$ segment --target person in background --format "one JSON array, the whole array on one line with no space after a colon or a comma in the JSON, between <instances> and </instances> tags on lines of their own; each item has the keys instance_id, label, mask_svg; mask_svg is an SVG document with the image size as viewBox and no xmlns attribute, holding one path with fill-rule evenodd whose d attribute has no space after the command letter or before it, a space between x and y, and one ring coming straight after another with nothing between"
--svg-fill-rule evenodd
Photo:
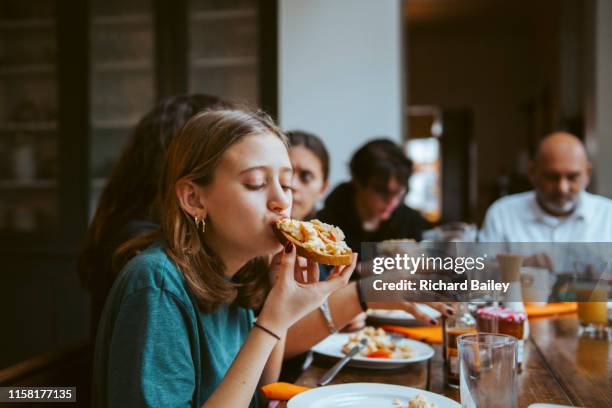
<instances>
[{"instance_id":1,"label":"person in background","mask_svg":"<svg viewBox=\"0 0 612 408\"><path fill-rule=\"evenodd\" d=\"M563 132L556 132L544 137L538 149L534 161L530 164L529 177L535 190L504 197L493 203L487 212L479 238L483 242L612 242L612 199L588 193L584 190L589 185L592 169L583 144L576 136Z\"/></svg>"},{"instance_id":2,"label":"person in background","mask_svg":"<svg viewBox=\"0 0 612 408\"><path fill-rule=\"evenodd\" d=\"M179 96L169 97L161 101L139 121L134 130L103 190L78 261L78 270L82 283L91 294L90 325L91 338L95 339L98 321L106 299L114 280L111 264L112 255L119 246L135 236L146 233L159 227L154 202L157 194L160 169L162 158L174 134L195 114L204 110L219 107L230 107L228 103L209 95L196 94L188 96Z\"/></svg>"},{"instance_id":3,"label":"person in background","mask_svg":"<svg viewBox=\"0 0 612 408\"><path fill-rule=\"evenodd\" d=\"M525 258L522 265L544 268L557 274L552 298L557 298L559 289L563 287L573 273L583 273L576 268L575 260L584 257L591 260L597 259L602 254L586 253L586 247L576 247L576 254L566 246L549 246L545 249L530 249L528 245L520 243L612 242L612 199L588 193L584 190L589 185L592 169L583 144L576 136L565 132L556 132L546 136L540 143L534 160L530 163L529 178L534 188L532 191L506 196L493 203L487 212L479 237L480 242L505 242L507 251L521 253Z\"/></svg>"},{"instance_id":4,"label":"person in background","mask_svg":"<svg viewBox=\"0 0 612 408\"><path fill-rule=\"evenodd\" d=\"M291 217L298 220L310 220L316 217L315 205L326 192L329 184L329 154L322 140L314 134L298 130L286 132L289 143L289 156L294 170L292 183L293 201ZM294 382L302 371L305 364L309 364L310 361L306 353L285 360L280 377L282 381ZM342 329L346 331L355 331L364 327L366 315L363 311Z\"/></svg>"},{"instance_id":5,"label":"person in background","mask_svg":"<svg viewBox=\"0 0 612 408\"><path fill-rule=\"evenodd\" d=\"M408 182L412 172L412 163L397 144L388 139L378 139L369 142L357 150L350 162L351 181L340 184L330 194L325 201L324 207L316 216L321 220L338 226L344 231L348 246L358 253L362 242L378 242L390 239L408 239L421 240L423 232L431 226L419 212L407 206L403 202L408 189Z\"/></svg>"},{"instance_id":6,"label":"person in background","mask_svg":"<svg viewBox=\"0 0 612 408\"><path fill-rule=\"evenodd\" d=\"M295 130L286 132L289 142L289 153L294 172L294 176L292 184L293 192L293 203L291 213L292 218L300 220L309 220L315 218L316 213L315 208L317 203L324 195L329 185L329 155L327 150L321 139L314 134L302 131Z\"/></svg>"}]
</instances>

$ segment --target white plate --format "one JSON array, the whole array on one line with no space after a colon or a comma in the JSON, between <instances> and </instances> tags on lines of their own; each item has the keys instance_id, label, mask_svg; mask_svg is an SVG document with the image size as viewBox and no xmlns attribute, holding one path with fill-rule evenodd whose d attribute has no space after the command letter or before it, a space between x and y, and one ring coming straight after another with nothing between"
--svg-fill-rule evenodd
<instances>
[{"instance_id":1,"label":"white plate","mask_svg":"<svg viewBox=\"0 0 612 408\"><path fill-rule=\"evenodd\" d=\"M341 408L345 407L356 408L394 408L393 401L399 399L402 404L408 405L408 400L420 394L430 402L437 404L438 408L461 408L460 404L444 396L430 392L414 388L395 385L374 383L349 383L315 388L311 390L301 393L289 400L287 408Z\"/></svg>"},{"instance_id":2,"label":"white plate","mask_svg":"<svg viewBox=\"0 0 612 408\"><path fill-rule=\"evenodd\" d=\"M402 338L393 340L400 344L406 344L410 346L414 352L414 356L410 358L370 358L359 355L354 357L349 361L348 365L355 367L366 368L391 369L402 367L408 364L427 360L434 356L435 352L433 348L426 344L415 340ZM322 355L340 359L346 355L341 351L343 347L348 341L350 333L337 333L327 337L327 338L313 347L312 351Z\"/></svg>"},{"instance_id":3,"label":"white plate","mask_svg":"<svg viewBox=\"0 0 612 408\"><path fill-rule=\"evenodd\" d=\"M528 406L528 408L574 408L571 406L554 404L542 403L536 403Z\"/></svg>"},{"instance_id":4,"label":"white plate","mask_svg":"<svg viewBox=\"0 0 612 408\"><path fill-rule=\"evenodd\" d=\"M401 310L370 309L368 312L368 319L379 324L386 324L407 326L428 325L415 319L413 315L405 311ZM426 305L421 304L417 304L417 308L422 312L431 317L437 319L441 316L440 312Z\"/></svg>"}]
</instances>

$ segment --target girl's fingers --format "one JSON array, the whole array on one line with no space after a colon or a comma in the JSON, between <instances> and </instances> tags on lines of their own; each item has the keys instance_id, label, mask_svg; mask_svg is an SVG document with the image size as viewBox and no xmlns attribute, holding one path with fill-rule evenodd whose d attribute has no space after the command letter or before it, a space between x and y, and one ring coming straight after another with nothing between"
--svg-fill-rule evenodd
<instances>
[{"instance_id":1,"label":"girl's fingers","mask_svg":"<svg viewBox=\"0 0 612 408\"><path fill-rule=\"evenodd\" d=\"M315 262L309 259L307 261L307 268L306 266L307 274L307 282L310 283L314 283L319 281L319 268L318 263Z\"/></svg>"},{"instance_id":2,"label":"girl's fingers","mask_svg":"<svg viewBox=\"0 0 612 408\"><path fill-rule=\"evenodd\" d=\"M294 277L295 281L302 283L303 283L303 273L302 268L296 263L294 269Z\"/></svg>"},{"instance_id":3,"label":"girl's fingers","mask_svg":"<svg viewBox=\"0 0 612 408\"><path fill-rule=\"evenodd\" d=\"M349 281L351 275L355 269L357 257L357 254L353 254L353 259L351 264L346 266L339 266L335 268L333 273L329 276L327 280L316 283L315 285L320 285L321 290L325 293L330 294L339 289L345 286Z\"/></svg>"},{"instance_id":4,"label":"girl's fingers","mask_svg":"<svg viewBox=\"0 0 612 408\"><path fill-rule=\"evenodd\" d=\"M352 274L355 270L357 262L357 258L358 256L355 252L352 257L352 261L350 265L346 266L341 270L340 270L339 274L347 283L350 278Z\"/></svg>"},{"instance_id":5,"label":"girl's fingers","mask_svg":"<svg viewBox=\"0 0 612 408\"><path fill-rule=\"evenodd\" d=\"M350 265L342 265L334 267L331 272L327 279L333 279L337 277L337 276L346 277L347 281L350 277L354 271L357 263L357 259L358 255L355 253L353 253L352 261Z\"/></svg>"},{"instance_id":6,"label":"girl's fingers","mask_svg":"<svg viewBox=\"0 0 612 408\"><path fill-rule=\"evenodd\" d=\"M296 251L295 247L292 243L288 243L285 247L282 254L280 262L278 265L279 274L279 278L284 280L288 282L295 280L295 275Z\"/></svg>"},{"instance_id":7,"label":"girl's fingers","mask_svg":"<svg viewBox=\"0 0 612 408\"><path fill-rule=\"evenodd\" d=\"M306 268L308 263L308 260L302 256L297 256L297 258L296 265L303 269L304 268Z\"/></svg>"},{"instance_id":8,"label":"girl's fingers","mask_svg":"<svg viewBox=\"0 0 612 408\"><path fill-rule=\"evenodd\" d=\"M307 283L308 281L306 268L307 268L308 263L307 259L301 256L297 256L296 260L295 267L294 277L297 282L303 283Z\"/></svg>"},{"instance_id":9,"label":"girl's fingers","mask_svg":"<svg viewBox=\"0 0 612 408\"><path fill-rule=\"evenodd\" d=\"M415 303L409 302L400 302L398 305L401 309L406 311L413 315L417 320L428 323L428 324L433 325L437 324L438 322L436 319L422 312L417 308Z\"/></svg>"},{"instance_id":10,"label":"girl's fingers","mask_svg":"<svg viewBox=\"0 0 612 408\"><path fill-rule=\"evenodd\" d=\"M423 302L423 303L432 308L438 311L442 314L448 317L453 316L454 314L452 307L451 307L445 303L439 302Z\"/></svg>"}]
</instances>

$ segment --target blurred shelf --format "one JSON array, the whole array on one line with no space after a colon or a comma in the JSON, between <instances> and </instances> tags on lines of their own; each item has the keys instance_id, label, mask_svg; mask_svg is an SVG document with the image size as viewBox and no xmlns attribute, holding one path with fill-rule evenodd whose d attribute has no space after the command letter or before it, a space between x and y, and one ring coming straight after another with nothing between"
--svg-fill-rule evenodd
<instances>
[{"instance_id":1,"label":"blurred shelf","mask_svg":"<svg viewBox=\"0 0 612 408\"><path fill-rule=\"evenodd\" d=\"M121 119L99 120L92 120L92 127L97 130L124 130L133 128L138 122L139 118L129 119Z\"/></svg>"},{"instance_id":2,"label":"blurred shelf","mask_svg":"<svg viewBox=\"0 0 612 408\"><path fill-rule=\"evenodd\" d=\"M152 19L151 15L147 14L133 14L131 15L115 15L101 16L93 17L92 22L94 26L115 25L121 25L144 24L152 24Z\"/></svg>"},{"instance_id":3,"label":"blurred shelf","mask_svg":"<svg viewBox=\"0 0 612 408\"><path fill-rule=\"evenodd\" d=\"M93 69L98 72L120 72L143 71L148 70L153 71L153 62L149 60L128 60L124 61L120 61L100 62L93 64Z\"/></svg>"},{"instance_id":4,"label":"blurred shelf","mask_svg":"<svg viewBox=\"0 0 612 408\"><path fill-rule=\"evenodd\" d=\"M0 133L15 132L46 132L53 131L57 130L58 121L34 121L30 122L6 122L0 123Z\"/></svg>"},{"instance_id":5,"label":"blurred shelf","mask_svg":"<svg viewBox=\"0 0 612 408\"><path fill-rule=\"evenodd\" d=\"M55 72L55 65L51 63L42 63L38 64L24 64L16 65L0 66L0 75L3 76L9 75L34 74L50 74Z\"/></svg>"},{"instance_id":6,"label":"blurred shelf","mask_svg":"<svg viewBox=\"0 0 612 408\"><path fill-rule=\"evenodd\" d=\"M0 180L0 189L7 190L19 190L42 189L52 189L56 187L57 183L55 179L36 179L32 180Z\"/></svg>"},{"instance_id":7,"label":"blurred shelf","mask_svg":"<svg viewBox=\"0 0 612 408\"><path fill-rule=\"evenodd\" d=\"M245 67L255 67L257 64L257 57L215 57L213 58L197 58L192 60L191 65L195 68L222 68Z\"/></svg>"},{"instance_id":8,"label":"blurred shelf","mask_svg":"<svg viewBox=\"0 0 612 408\"><path fill-rule=\"evenodd\" d=\"M55 23L54 19L48 18L33 18L31 19L7 20L0 20L0 29L4 30L21 29L29 29L50 28L55 28Z\"/></svg>"},{"instance_id":9,"label":"blurred shelf","mask_svg":"<svg viewBox=\"0 0 612 408\"><path fill-rule=\"evenodd\" d=\"M57 183L55 179L37 179L33 180L24 181L18 180L0 180L0 189L5 190L19 190L42 189L52 189L57 187ZM102 189L106 184L108 178L93 178L91 182L91 187L95 189Z\"/></svg>"},{"instance_id":10,"label":"blurred shelf","mask_svg":"<svg viewBox=\"0 0 612 408\"><path fill-rule=\"evenodd\" d=\"M255 18L257 15L257 10L250 8L246 8L242 9L227 10L209 11L201 11L192 13L191 16L192 21L206 21L223 20L245 18Z\"/></svg>"}]
</instances>

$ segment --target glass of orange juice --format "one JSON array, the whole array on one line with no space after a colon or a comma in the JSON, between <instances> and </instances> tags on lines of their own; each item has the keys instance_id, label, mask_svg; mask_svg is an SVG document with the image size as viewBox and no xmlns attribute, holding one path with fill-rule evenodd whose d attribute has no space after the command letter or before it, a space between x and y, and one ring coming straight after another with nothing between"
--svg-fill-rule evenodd
<instances>
[{"instance_id":1,"label":"glass of orange juice","mask_svg":"<svg viewBox=\"0 0 612 408\"><path fill-rule=\"evenodd\" d=\"M605 262L595 262L574 262L574 269L575 273L572 280L572 286L578 306L578 316L581 326L581 334L598 335L607 334L608 320L608 310L607 303L609 299L610 283L608 269L609 265Z\"/></svg>"},{"instance_id":2,"label":"glass of orange juice","mask_svg":"<svg viewBox=\"0 0 612 408\"><path fill-rule=\"evenodd\" d=\"M584 282L576 283L574 287L578 308L578 317L580 322L582 334L597 335L601 335L606 333L608 324L608 309L607 305L608 299L608 283L602 281L592 284Z\"/></svg>"}]
</instances>

